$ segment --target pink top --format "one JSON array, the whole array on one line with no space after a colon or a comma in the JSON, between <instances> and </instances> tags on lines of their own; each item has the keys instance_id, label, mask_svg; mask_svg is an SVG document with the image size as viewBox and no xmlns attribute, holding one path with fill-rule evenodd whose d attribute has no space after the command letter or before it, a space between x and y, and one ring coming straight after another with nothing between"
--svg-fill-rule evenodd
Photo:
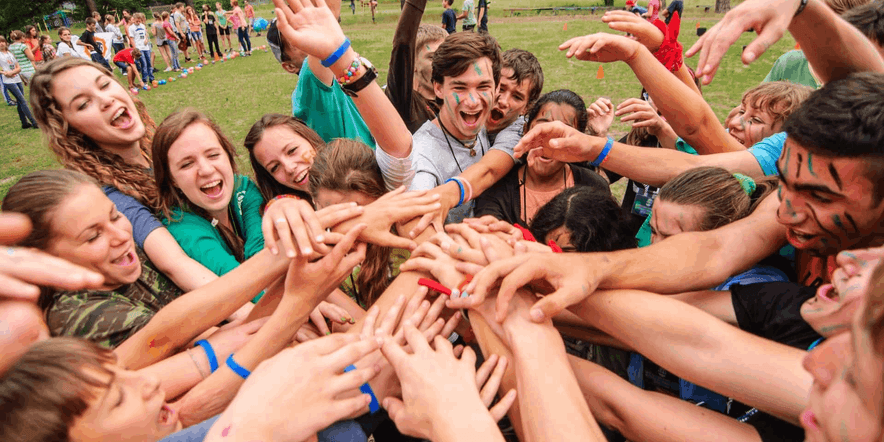
<instances>
[{"instance_id":1,"label":"pink top","mask_svg":"<svg viewBox=\"0 0 884 442\"><path fill-rule=\"evenodd\" d=\"M232 24L234 28L239 28L242 26L240 16L241 13L242 15L242 9L239 7L237 7L233 9L233 13L230 18Z\"/></svg>"},{"instance_id":2,"label":"pink top","mask_svg":"<svg viewBox=\"0 0 884 442\"><path fill-rule=\"evenodd\" d=\"M652 22L657 20L660 10L660 0L649 0L648 7L649 12L653 12L647 19Z\"/></svg>"}]
</instances>

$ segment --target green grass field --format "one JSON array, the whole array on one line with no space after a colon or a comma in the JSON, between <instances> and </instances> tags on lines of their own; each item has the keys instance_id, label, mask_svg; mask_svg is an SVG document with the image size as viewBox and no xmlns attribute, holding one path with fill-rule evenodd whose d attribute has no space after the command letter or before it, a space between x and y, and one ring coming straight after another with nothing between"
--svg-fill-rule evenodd
<instances>
[{"instance_id":1,"label":"green grass field","mask_svg":"<svg viewBox=\"0 0 884 442\"><path fill-rule=\"evenodd\" d=\"M251 172L241 143L249 127L264 113L291 113L291 95L298 78L282 70L270 52L255 51L253 56L215 64L188 77L150 91L143 91L139 96L157 123L170 113L182 107L195 107L213 116L240 151L240 171ZM504 49L516 47L528 50L535 54L543 65L545 80L544 91L566 88L576 91L589 103L601 96L609 97L615 104L639 94L641 87L629 68L622 63L604 65L605 79L596 79L598 64L567 60L556 48L559 44L572 37L597 32L609 31L598 15L557 16L546 14L532 14L516 17L506 17L504 8L575 5L577 0L494 0L490 9L489 29ZM755 35L747 32L728 52L713 83L703 89L705 97L721 120L739 101L742 93L762 80L778 56L794 47L795 42L788 34L750 67L743 66L739 59L741 48ZM21 130L15 107L0 106L0 198L21 175L35 170L60 167L46 146L38 130ZM353 15L346 0L342 9L342 25L357 51L374 62L380 72L379 84L385 83L390 54L390 45L399 12L399 1L381 1L377 13L378 24L372 24L369 10L358 5ZM687 50L697 39L695 26L711 27L721 16L702 12L702 6L714 4L711 0L687 0L680 39ZM441 23L442 6L440 1L427 4L423 23ZM265 3L256 8L259 17L273 18L272 3ZM620 133L628 132L629 126L616 120L611 130ZM253 47L267 44L264 36L252 38ZM158 73L157 79L170 78L170 74ZM159 69L165 68L161 57L157 55ZM689 59L688 64L695 67L697 61ZM73 29L78 35L83 29Z\"/></svg>"}]
</instances>

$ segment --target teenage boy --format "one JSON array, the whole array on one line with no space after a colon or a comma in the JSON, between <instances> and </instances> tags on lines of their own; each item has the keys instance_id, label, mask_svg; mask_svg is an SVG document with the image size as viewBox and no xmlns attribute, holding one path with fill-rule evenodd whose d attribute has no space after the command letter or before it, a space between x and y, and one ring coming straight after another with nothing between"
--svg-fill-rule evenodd
<instances>
[{"instance_id":1,"label":"teenage boy","mask_svg":"<svg viewBox=\"0 0 884 442\"><path fill-rule=\"evenodd\" d=\"M454 308L480 302L488 283L507 273L505 284L508 288L539 279L547 280L557 291L532 308L531 319L542 320L592 293L597 288L637 288L663 293L683 292L711 287L779 250L787 242L796 248L796 269L799 284L815 287L832 279L836 252L884 245L884 190L881 185L884 174L884 131L884 62L868 39L820 2L808 2L802 13L794 18L788 27L827 84L813 93L784 123L785 147L777 163L781 185L778 194L767 197L749 217L712 231L683 233L646 248L607 254L573 254L563 261L555 254L536 254L495 262L474 279L476 299L452 302ZM544 138L544 154L562 160L566 151L569 161L579 161L582 135L556 124L547 124L522 139L529 148L539 136ZM768 17L799 11L798 0L767 1L751 0L730 12L725 21L744 15L778 11ZM503 315L506 302L499 302L498 317ZM604 47L606 54L616 48ZM548 148L553 139L555 148Z\"/></svg>"},{"instance_id":2,"label":"teenage boy","mask_svg":"<svg viewBox=\"0 0 884 442\"><path fill-rule=\"evenodd\" d=\"M114 64L120 68L126 74L130 91L134 94L137 94L138 90L138 86L136 86L136 80L138 80L138 75L136 65L143 56L141 52L135 48L126 48L114 55L113 60ZM140 79L137 83L141 83Z\"/></svg>"},{"instance_id":3,"label":"teenage boy","mask_svg":"<svg viewBox=\"0 0 884 442\"><path fill-rule=\"evenodd\" d=\"M77 44L86 47L84 48L91 52L91 57L92 61L101 64L109 70L113 70L112 69L104 57L101 52L101 48L95 40L94 35L97 28L97 21L92 17L85 19L86 29L81 35Z\"/></svg>"},{"instance_id":4,"label":"teenage boy","mask_svg":"<svg viewBox=\"0 0 884 442\"><path fill-rule=\"evenodd\" d=\"M393 46L387 79L386 94L397 110L411 133L415 133L426 121L433 119L438 111L431 79L433 54L448 34L437 26L420 23L427 0L405 0L393 40Z\"/></svg>"},{"instance_id":5,"label":"teenage boy","mask_svg":"<svg viewBox=\"0 0 884 442\"><path fill-rule=\"evenodd\" d=\"M120 21L117 26L123 35L123 41L124 45L131 47L130 37L128 33L128 28L131 23L131 16L129 11L124 9L122 12L122 17Z\"/></svg>"},{"instance_id":6,"label":"teenage boy","mask_svg":"<svg viewBox=\"0 0 884 442\"><path fill-rule=\"evenodd\" d=\"M477 11L478 31L481 32L488 32L487 24L488 18L488 4L487 0L478 0L476 11Z\"/></svg>"},{"instance_id":7,"label":"teenage boy","mask_svg":"<svg viewBox=\"0 0 884 442\"><path fill-rule=\"evenodd\" d=\"M501 76L496 103L489 114L486 126L490 142L494 145L500 143L511 152L520 139L525 120L523 117L538 98L543 88L544 80L542 69L538 60L533 54L525 50L513 48L506 51L502 54Z\"/></svg>"},{"instance_id":8,"label":"teenage boy","mask_svg":"<svg viewBox=\"0 0 884 442\"><path fill-rule=\"evenodd\" d=\"M189 26L184 15L185 5L184 3L179 2L175 4L171 17L177 31L180 42L185 42L185 47L183 51L186 63L192 61L188 54L189 46L190 48L189 39Z\"/></svg>"},{"instance_id":9,"label":"teenage boy","mask_svg":"<svg viewBox=\"0 0 884 442\"><path fill-rule=\"evenodd\" d=\"M465 32L471 32L475 30L476 24L475 13L474 8L474 4L473 0L464 0L463 7L460 15L458 15L456 19L463 20L462 25L462 30Z\"/></svg>"},{"instance_id":10,"label":"teenage boy","mask_svg":"<svg viewBox=\"0 0 884 442\"><path fill-rule=\"evenodd\" d=\"M141 51L142 55L140 63L142 78L143 82L152 82L154 79L153 68L151 64L151 52L146 28L144 24L145 20L145 15L139 12L133 15L134 24L130 25L128 30L131 42L131 46Z\"/></svg>"},{"instance_id":11,"label":"teenage boy","mask_svg":"<svg viewBox=\"0 0 884 442\"><path fill-rule=\"evenodd\" d=\"M448 34L452 34L456 32L457 14L451 9L452 1L454 0L443 0L442 4L444 9L442 16L442 28L446 30Z\"/></svg>"},{"instance_id":12,"label":"teenage boy","mask_svg":"<svg viewBox=\"0 0 884 442\"><path fill-rule=\"evenodd\" d=\"M425 123L414 135L415 157L415 176L411 186L412 190L432 189L443 184L457 185L460 197L448 215L449 222L458 222L471 214L472 205L468 203L472 193L469 180L459 180L449 183L449 179L455 177L496 149L489 144L485 123L495 103L497 86L500 79L501 62L497 42L487 34L471 33L449 35L434 53L432 68L432 79L437 102L440 106L438 117ZM505 155L512 166L511 152L503 151Z\"/></svg>"}]
</instances>

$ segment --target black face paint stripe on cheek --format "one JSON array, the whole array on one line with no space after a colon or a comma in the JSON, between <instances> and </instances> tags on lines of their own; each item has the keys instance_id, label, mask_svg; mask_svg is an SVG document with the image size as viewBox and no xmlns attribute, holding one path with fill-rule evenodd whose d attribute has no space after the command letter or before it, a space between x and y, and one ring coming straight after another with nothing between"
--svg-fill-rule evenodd
<instances>
[{"instance_id":1,"label":"black face paint stripe on cheek","mask_svg":"<svg viewBox=\"0 0 884 442\"><path fill-rule=\"evenodd\" d=\"M853 228L855 232L859 233L859 230L857 225L855 221L851 215L845 211L844 215L845 219L850 223Z\"/></svg>"},{"instance_id":2,"label":"black face paint stripe on cheek","mask_svg":"<svg viewBox=\"0 0 884 442\"><path fill-rule=\"evenodd\" d=\"M802 154L798 153L797 156L797 166L796 179L800 178L801 168L803 160Z\"/></svg>"},{"instance_id":3,"label":"black face paint stripe on cheek","mask_svg":"<svg viewBox=\"0 0 884 442\"><path fill-rule=\"evenodd\" d=\"M813 220L822 231L834 238L837 238L837 235L836 235L831 231L822 226L822 225L819 221L817 214L811 205L807 204L806 206L813 216Z\"/></svg>"}]
</instances>

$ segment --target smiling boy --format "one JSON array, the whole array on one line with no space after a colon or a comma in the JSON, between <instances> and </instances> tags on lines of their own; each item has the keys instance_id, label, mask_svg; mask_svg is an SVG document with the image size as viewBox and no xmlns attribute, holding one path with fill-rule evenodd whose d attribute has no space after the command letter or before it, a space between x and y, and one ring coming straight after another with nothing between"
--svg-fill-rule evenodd
<instances>
[{"instance_id":1,"label":"smiling boy","mask_svg":"<svg viewBox=\"0 0 884 442\"><path fill-rule=\"evenodd\" d=\"M458 33L450 36L439 46L434 55L432 66L432 79L436 100L440 105L439 116L423 125L414 135L415 162L414 167L416 174L411 186L412 190L431 189L446 183L448 179L457 176L470 166L479 162L485 154L495 148L490 145L484 125L495 103L497 85L500 78L501 60L496 41L486 34L470 33ZM451 210L448 217L449 221L460 220L471 212L471 205L464 204ZM469 199L467 194L461 200Z\"/></svg>"}]
</instances>

